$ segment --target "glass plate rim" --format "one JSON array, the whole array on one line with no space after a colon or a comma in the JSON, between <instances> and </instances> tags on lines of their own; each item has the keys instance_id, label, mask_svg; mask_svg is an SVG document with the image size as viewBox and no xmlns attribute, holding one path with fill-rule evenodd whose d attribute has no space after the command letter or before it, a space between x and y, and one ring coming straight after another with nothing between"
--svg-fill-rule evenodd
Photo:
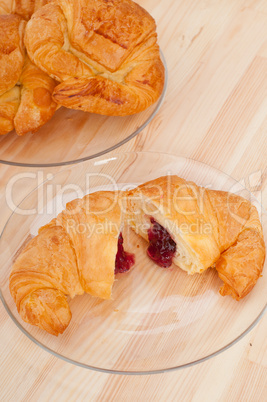
<instances>
[{"instance_id":1,"label":"glass plate rim","mask_svg":"<svg viewBox=\"0 0 267 402\"><path fill-rule=\"evenodd\" d=\"M153 112L138 129L118 143L110 147L103 151L94 154L89 156L87 156L73 160L63 162L47 163L49 164L42 163L38 164L38 163L34 164L30 163L8 161L0 159L0 163L10 166L23 167L43 168L52 167L61 167L80 163L97 158L110 152L120 147L138 135L154 118L160 109L165 99L166 94L168 85L168 79L169 77L167 63L163 53L160 48L160 55L165 68L165 77L163 90L161 95L157 102L157 104Z\"/></svg>"},{"instance_id":2,"label":"glass plate rim","mask_svg":"<svg viewBox=\"0 0 267 402\"><path fill-rule=\"evenodd\" d=\"M246 329L233 340L214 352L208 355L188 363L183 364L162 369L147 370L141 371L127 371L107 369L99 367L88 365L67 357L54 351L33 337L17 320L6 303L0 287L0 299L4 306L9 316L15 324L32 342L43 350L60 359L73 365L94 371L103 373L121 375L145 375L160 374L179 370L199 364L212 358L220 354L236 344L243 338L256 326L267 311L267 302L256 318L253 321ZM130 151L128 152L116 153L112 155L112 161L124 155L136 155L157 154L170 157L183 159L207 166L219 172L238 183L237 181L228 174L217 168L195 159L164 152L150 151ZM22 203L34 192L43 185L52 180L46 179L27 194L21 201L14 211L10 215L6 222L0 235L0 242L1 242L4 232L10 220ZM264 208L251 192L239 183L240 187L247 190L251 195L253 200L257 202L261 207L264 214L267 215L267 212ZM55 176L62 173L68 169L63 169L53 175ZM87 160L92 163L93 161ZM108 163L111 160L107 160Z\"/></svg>"}]
</instances>

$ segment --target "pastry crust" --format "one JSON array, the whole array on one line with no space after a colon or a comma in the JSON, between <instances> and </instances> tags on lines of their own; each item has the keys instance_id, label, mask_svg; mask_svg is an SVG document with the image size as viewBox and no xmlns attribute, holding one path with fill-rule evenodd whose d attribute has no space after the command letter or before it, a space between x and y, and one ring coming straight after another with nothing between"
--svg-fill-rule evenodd
<instances>
[{"instance_id":1,"label":"pastry crust","mask_svg":"<svg viewBox=\"0 0 267 402\"><path fill-rule=\"evenodd\" d=\"M9 14L12 12L12 6L13 0L0 0L0 15L4 15Z\"/></svg>"},{"instance_id":2,"label":"pastry crust","mask_svg":"<svg viewBox=\"0 0 267 402\"><path fill-rule=\"evenodd\" d=\"M198 186L194 183L185 181L176 176L165 176L144 184L129 192L126 199L128 211L127 221L134 230L148 241L147 231L150 226L150 217L152 217L167 230L175 242L177 247L173 262L190 274L199 273L214 265L225 284L220 291L222 295L230 295L237 300L246 296L251 290L260 276L263 268L265 257L265 248L262 230L257 210L249 201L237 195L220 191L209 190Z\"/></svg>"},{"instance_id":3,"label":"pastry crust","mask_svg":"<svg viewBox=\"0 0 267 402\"><path fill-rule=\"evenodd\" d=\"M28 243L14 263L10 277L10 291L23 320L44 329L54 335L62 333L72 318L66 296L74 297L85 292L104 299L109 299L114 281L114 271L118 245L118 240L122 224L128 223L137 233L147 240L152 218L166 229L176 244L176 251L173 262L190 274L200 273L211 266L215 267L224 284L220 291L221 295L230 295L238 301L251 291L261 274L265 258L265 248L262 230L257 210L250 202L234 194L206 189L175 176L166 176L146 183L130 191L121 193L100 191L72 201L67 204L65 210L49 223L39 229L39 234Z\"/></svg>"},{"instance_id":4,"label":"pastry crust","mask_svg":"<svg viewBox=\"0 0 267 402\"><path fill-rule=\"evenodd\" d=\"M173 261L177 265L190 274L200 273L209 267L219 258L220 252L219 246L213 233L213 227L209 217L211 213L211 206L209 202L200 202L200 196L205 198L205 194L200 194L199 189L194 183L188 182L176 176L165 176L144 184L129 192L126 200L127 202L128 216L127 221L135 231L148 241L148 229L150 226L150 218L152 217L162 226L167 230L177 245L177 249Z\"/></svg>"},{"instance_id":5,"label":"pastry crust","mask_svg":"<svg viewBox=\"0 0 267 402\"><path fill-rule=\"evenodd\" d=\"M114 281L114 271L118 240L122 224L122 213L118 201L118 194L113 192L97 192L86 196L82 199L77 199L67 204L65 209L58 217L56 221L57 225L60 224L69 235L77 256L77 263L80 282L84 290L91 295L105 299L110 299L112 288Z\"/></svg>"},{"instance_id":6,"label":"pastry crust","mask_svg":"<svg viewBox=\"0 0 267 402\"><path fill-rule=\"evenodd\" d=\"M53 116L58 106L52 98L52 94L56 84L54 80L32 63L26 55L22 44L24 31L25 22L19 15L1 15L0 18L0 135L6 134L15 128L18 135L23 135L29 132L35 132Z\"/></svg>"},{"instance_id":7,"label":"pastry crust","mask_svg":"<svg viewBox=\"0 0 267 402\"><path fill-rule=\"evenodd\" d=\"M28 20L29 20L34 12L41 7L49 2L49 0L0 0L0 15L9 14L15 14L20 15L23 19Z\"/></svg>"},{"instance_id":8,"label":"pastry crust","mask_svg":"<svg viewBox=\"0 0 267 402\"><path fill-rule=\"evenodd\" d=\"M25 25L25 21L20 17L16 15L1 15L0 18L0 96L14 87L17 83L21 74L24 62L24 53L23 38Z\"/></svg>"},{"instance_id":9,"label":"pastry crust","mask_svg":"<svg viewBox=\"0 0 267 402\"><path fill-rule=\"evenodd\" d=\"M35 13L27 26L25 40L29 56L36 65L52 77L62 82L54 90L54 100L61 105L71 108L107 115L128 115L142 111L155 102L159 97L163 89L164 81L164 68L161 60L157 43L156 25L152 17L141 7L130 0L67 0L55 0L50 4L46 5Z\"/></svg>"},{"instance_id":10,"label":"pastry crust","mask_svg":"<svg viewBox=\"0 0 267 402\"><path fill-rule=\"evenodd\" d=\"M32 63L31 62L28 57L26 57L24 66L20 77L21 91L21 97L19 107L14 120L14 125L18 135L23 135L29 132L33 133L40 129L44 124L52 118L57 108L57 104L53 101L52 96L53 91L56 85L56 82Z\"/></svg>"},{"instance_id":11,"label":"pastry crust","mask_svg":"<svg viewBox=\"0 0 267 402\"><path fill-rule=\"evenodd\" d=\"M111 192L98 192L87 196L82 199L77 199L67 204L66 209L48 224L39 230L39 234L28 243L14 263L10 277L10 291L18 310L23 320L44 329L52 334L57 335L65 330L71 318L71 313L65 295L72 297L82 294L84 291L92 295L108 300L111 296L111 291L114 280L114 271L119 237L122 221L122 215L118 200L118 194Z\"/></svg>"},{"instance_id":12,"label":"pastry crust","mask_svg":"<svg viewBox=\"0 0 267 402\"><path fill-rule=\"evenodd\" d=\"M243 229L237 237L236 241L222 253L215 266L220 278L223 280L224 284L220 290L221 295L231 295L234 299L239 300L247 295L253 288L261 275L265 258L265 247L262 230L256 208L252 205L250 216Z\"/></svg>"},{"instance_id":13,"label":"pastry crust","mask_svg":"<svg viewBox=\"0 0 267 402\"><path fill-rule=\"evenodd\" d=\"M63 333L70 321L72 316L66 297L62 292L55 289L50 289L42 288L30 293L23 299L23 303L21 304L20 315L25 322L38 326L40 328L45 330L53 335L57 335Z\"/></svg>"},{"instance_id":14,"label":"pastry crust","mask_svg":"<svg viewBox=\"0 0 267 402\"><path fill-rule=\"evenodd\" d=\"M44 329L52 334L57 335L63 332L70 320L71 315L65 294L71 297L84 293L78 277L76 256L71 244L69 237L61 227L52 226L43 230L40 234L31 240L14 263L10 277L10 292L16 304L19 313L23 320Z\"/></svg>"},{"instance_id":15,"label":"pastry crust","mask_svg":"<svg viewBox=\"0 0 267 402\"><path fill-rule=\"evenodd\" d=\"M18 86L14 86L12 89L6 92L2 95L0 97L0 135L4 135L8 133L14 129L14 119L18 109L20 101L20 89Z\"/></svg>"}]
</instances>

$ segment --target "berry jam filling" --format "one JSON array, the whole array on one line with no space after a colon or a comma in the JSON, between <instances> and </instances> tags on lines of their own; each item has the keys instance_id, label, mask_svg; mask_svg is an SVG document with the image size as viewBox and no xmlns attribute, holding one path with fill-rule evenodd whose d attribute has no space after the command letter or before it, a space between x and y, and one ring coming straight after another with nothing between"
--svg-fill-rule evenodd
<instances>
[{"instance_id":1,"label":"berry jam filling","mask_svg":"<svg viewBox=\"0 0 267 402\"><path fill-rule=\"evenodd\" d=\"M135 259L134 254L129 253L124 250L123 245L123 240L122 233L120 233L118 240L118 250L116 255L115 266L115 274L127 272L134 264L135 263Z\"/></svg>"},{"instance_id":2,"label":"berry jam filling","mask_svg":"<svg viewBox=\"0 0 267 402\"><path fill-rule=\"evenodd\" d=\"M149 247L148 246L147 252L148 256L157 264L162 267L166 268L172 265L172 258L174 257L176 250L176 244L171 237L167 230L158 223L156 222L154 218L150 218L152 226L148 231Z\"/></svg>"}]
</instances>

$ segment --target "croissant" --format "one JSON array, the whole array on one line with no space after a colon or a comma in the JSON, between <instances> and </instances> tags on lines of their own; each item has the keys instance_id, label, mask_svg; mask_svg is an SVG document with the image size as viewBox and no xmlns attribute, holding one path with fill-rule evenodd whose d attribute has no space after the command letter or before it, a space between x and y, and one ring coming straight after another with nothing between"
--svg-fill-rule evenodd
<instances>
[{"instance_id":1,"label":"croissant","mask_svg":"<svg viewBox=\"0 0 267 402\"><path fill-rule=\"evenodd\" d=\"M20 100L20 89L17 85L10 90L6 92L2 95L0 95L0 135L3 135L8 133L14 129L14 119L16 115L19 106Z\"/></svg>"},{"instance_id":2,"label":"croissant","mask_svg":"<svg viewBox=\"0 0 267 402\"><path fill-rule=\"evenodd\" d=\"M52 95L56 82L31 62L25 53L23 42L23 38L25 25L25 21L18 15L1 15L0 18L0 119L0 135L6 134L15 128L18 135L23 135L30 131L35 132L53 116L57 108L57 104L52 100Z\"/></svg>"},{"instance_id":3,"label":"croissant","mask_svg":"<svg viewBox=\"0 0 267 402\"><path fill-rule=\"evenodd\" d=\"M26 55L24 66L20 77L21 91L21 95L19 107L14 120L14 125L18 135L23 135L29 132L33 133L40 129L44 124L52 118L58 106L52 99L52 95L56 82L32 63Z\"/></svg>"},{"instance_id":4,"label":"croissant","mask_svg":"<svg viewBox=\"0 0 267 402\"><path fill-rule=\"evenodd\" d=\"M23 36L26 22L21 17L14 15L1 15L0 18L0 96L14 87L19 80L24 63L24 55Z\"/></svg>"},{"instance_id":5,"label":"croissant","mask_svg":"<svg viewBox=\"0 0 267 402\"><path fill-rule=\"evenodd\" d=\"M134 255L124 251L121 229L124 224L130 225L136 233L149 242L148 255L154 262L163 267L167 267L174 263L190 274L200 273L211 266L215 267L224 284L220 291L221 295L230 295L238 301L251 291L262 271L265 257L265 248L262 231L257 210L250 202L239 196L227 192L209 190L175 176L168 176L151 181L127 192L97 192L68 203L65 210L49 223L40 229L38 235L30 241L20 254L14 264L10 276L10 291L22 319L55 335L62 333L70 322L71 314L66 296L74 297L85 292L104 299L110 299L115 273L128 271L134 264Z\"/></svg>"},{"instance_id":6,"label":"croissant","mask_svg":"<svg viewBox=\"0 0 267 402\"><path fill-rule=\"evenodd\" d=\"M19 15L24 18L22 19L29 20L32 14L39 8L44 5L48 3L49 0L0 0L0 13L1 15L6 14L15 14Z\"/></svg>"},{"instance_id":7,"label":"croissant","mask_svg":"<svg viewBox=\"0 0 267 402\"><path fill-rule=\"evenodd\" d=\"M128 216L127 221L134 231L149 242L148 255L159 265L165 267L170 266L172 262L190 274L201 273L209 267L214 266L224 283L220 291L221 295L231 295L234 299L239 300L247 295L253 288L261 274L265 258L265 247L262 230L257 210L251 203L242 197L227 192L210 190L198 186L192 182L188 182L176 176L165 176L144 184L129 192L127 199Z\"/></svg>"},{"instance_id":8,"label":"croissant","mask_svg":"<svg viewBox=\"0 0 267 402\"><path fill-rule=\"evenodd\" d=\"M57 80L61 82L54 90L53 97L58 104L71 108L99 114L121 116L133 114L142 111L154 103L159 97L163 89L164 81L164 67L161 60L158 46L155 21L143 8L130 0L55 0L37 11L30 20L26 29L25 42L30 59L41 69Z\"/></svg>"},{"instance_id":9,"label":"croissant","mask_svg":"<svg viewBox=\"0 0 267 402\"><path fill-rule=\"evenodd\" d=\"M10 277L10 292L16 304L19 313L24 321L39 327L54 335L62 333L68 325L72 315L65 295L72 297L82 294L84 291L92 295L106 299L110 298L115 272L122 272L129 269L134 263L134 257L124 251L122 236L120 232L122 224L122 214L116 193L110 192L98 192L68 203L65 210L55 219L39 230L39 234L28 243L15 262Z\"/></svg>"}]
</instances>

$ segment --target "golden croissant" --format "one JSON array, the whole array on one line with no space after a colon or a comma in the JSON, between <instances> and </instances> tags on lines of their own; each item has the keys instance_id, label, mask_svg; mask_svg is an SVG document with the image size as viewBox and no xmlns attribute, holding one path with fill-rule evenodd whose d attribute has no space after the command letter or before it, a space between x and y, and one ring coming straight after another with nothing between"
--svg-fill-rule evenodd
<instances>
[{"instance_id":1,"label":"golden croissant","mask_svg":"<svg viewBox=\"0 0 267 402\"><path fill-rule=\"evenodd\" d=\"M164 67L161 60L157 38L155 21L143 8L130 0L54 0L40 9L33 15L26 28L25 42L30 59L41 69L55 79L62 83L54 89L53 98L57 103L66 107L106 115L122 116L133 114L142 111L157 101L163 89L164 81Z\"/></svg>"},{"instance_id":2,"label":"golden croissant","mask_svg":"<svg viewBox=\"0 0 267 402\"><path fill-rule=\"evenodd\" d=\"M238 301L250 292L261 274L265 258L265 248L261 226L257 210L250 202L239 196L226 192L209 190L175 176L167 176L146 183L128 192L97 192L75 200L67 204L66 209L48 224L39 230L39 234L28 243L14 263L10 277L10 291L23 320L44 329L55 336L63 332L70 322L71 314L66 296L74 297L85 292L104 299L110 299L115 273L128 271L134 265L134 256L124 250L121 232L123 224L129 224L136 233L149 242L147 252L149 257L160 266L167 267L173 263L191 274L200 273L210 267L215 267L224 284L220 291L222 295L230 295Z\"/></svg>"},{"instance_id":3,"label":"golden croissant","mask_svg":"<svg viewBox=\"0 0 267 402\"><path fill-rule=\"evenodd\" d=\"M45 73L32 63L26 55L23 42L24 32L26 22L18 15L0 15L0 135L6 134L15 128L18 135L23 135L30 131L35 132L53 116L57 108L57 104L52 100L52 95L56 82Z\"/></svg>"},{"instance_id":4,"label":"golden croissant","mask_svg":"<svg viewBox=\"0 0 267 402\"><path fill-rule=\"evenodd\" d=\"M261 274L265 258L265 247L261 225L256 207L242 197L228 192L205 189L176 176L166 176L146 183L129 192L127 196L127 221L136 233L140 235L150 243L148 253L155 262L163 266L169 266L172 262L190 274L201 273L208 268L214 266L224 283L220 291L221 295L231 295L234 299L239 300L247 295L253 288Z\"/></svg>"},{"instance_id":5,"label":"golden croissant","mask_svg":"<svg viewBox=\"0 0 267 402\"><path fill-rule=\"evenodd\" d=\"M110 192L98 192L68 203L65 210L55 219L39 230L39 235L32 239L19 256L15 262L10 277L10 290L22 319L27 322L38 326L55 335L62 333L69 323L71 315L66 295L71 297L82 294L84 291L92 295L106 299L110 298L114 277L115 262L118 251L118 239L120 251L116 264L118 272L133 264L133 257L124 251L122 241L119 237L122 224L122 213L116 193Z\"/></svg>"}]
</instances>

